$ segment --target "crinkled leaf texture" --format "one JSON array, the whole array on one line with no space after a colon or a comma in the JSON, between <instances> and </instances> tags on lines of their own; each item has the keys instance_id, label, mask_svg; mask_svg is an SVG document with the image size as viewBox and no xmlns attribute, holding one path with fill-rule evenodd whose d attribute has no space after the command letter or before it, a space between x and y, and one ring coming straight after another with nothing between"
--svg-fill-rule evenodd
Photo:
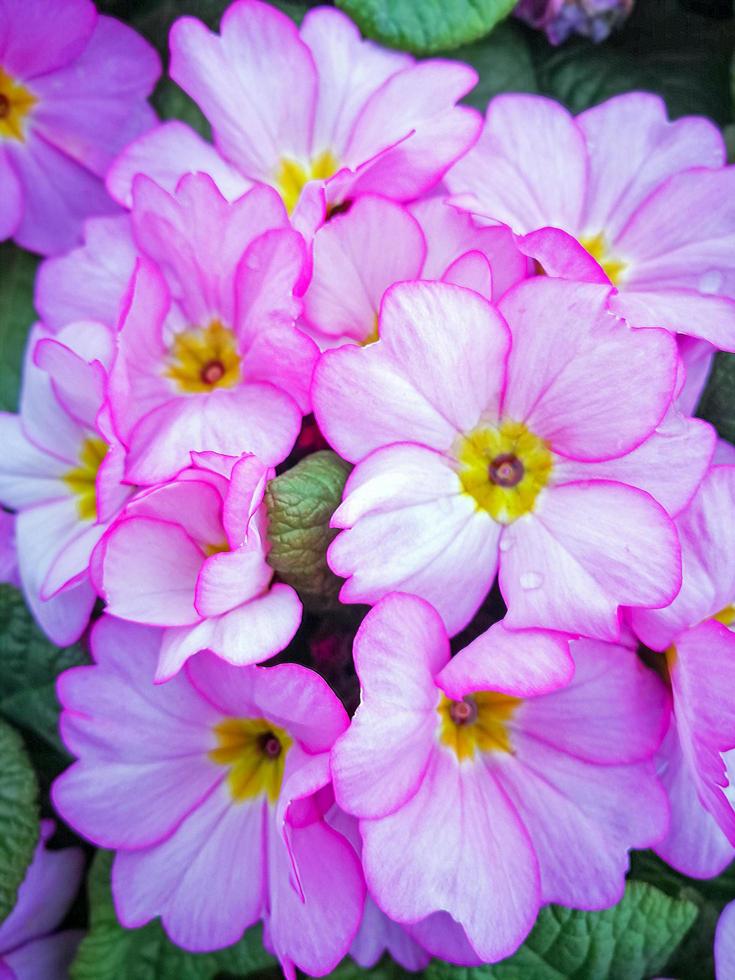
<instances>
[{"instance_id":1,"label":"crinkled leaf texture","mask_svg":"<svg viewBox=\"0 0 735 980\"><path fill-rule=\"evenodd\" d=\"M329 607L336 599L341 582L329 569L326 562L326 550L338 531L329 528L329 521L340 502L350 466L331 451L320 451L306 457L292 468L269 482L265 497L268 510L268 536L270 543L268 560L282 580L296 589L307 607L317 610Z\"/></svg>"},{"instance_id":2,"label":"crinkled leaf texture","mask_svg":"<svg viewBox=\"0 0 735 980\"><path fill-rule=\"evenodd\" d=\"M16 731L0 720L0 922L7 917L15 905L18 889L32 860L39 834L38 785L21 737Z\"/></svg>"},{"instance_id":3,"label":"crinkled leaf texture","mask_svg":"<svg viewBox=\"0 0 735 980\"><path fill-rule=\"evenodd\" d=\"M261 931L259 927L248 930L242 940L232 946L214 953L194 954L183 951L169 941L157 920L140 929L127 930L121 927L116 918L109 883L113 854L100 850L95 857L88 878L88 895L90 914L90 929L80 946L70 971L71 980L122 980L209 980L221 974L247 977L272 966L276 962L263 948Z\"/></svg>"},{"instance_id":4,"label":"crinkled leaf texture","mask_svg":"<svg viewBox=\"0 0 735 980\"><path fill-rule=\"evenodd\" d=\"M488 34L498 22L508 15L515 4L514 0L420 0L337 0L337 5L355 21L365 35L392 47L400 48L419 54L431 54L472 42Z\"/></svg>"},{"instance_id":5,"label":"crinkled leaf texture","mask_svg":"<svg viewBox=\"0 0 735 980\"><path fill-rule=\"evenodd\" d=\"M79 644L61 650L50 643L35 623L19 591L8 585L0 585L0 715L18 725L30 730L59 752L65 753L58 732L58 720L60 709L55 690L55 678L65 670L89 660Z\"/></svg>"},{"instance_id":6,"label":"crinkled leaf texture","mask_svg":"<svg viewBox=\"0 0 735 980\"><path fill-rule=\"evenodd\" d=\"M457 967L435 961L426 969L427 980L576 980L642 980L660 973L697 917L697 908L691 901L674 898L643 882L630 882L620 903L610 909L598 912L585 912L552 905L542 909L532 932L524 945L510 958L492 966L472 968Z\"/></svg>"}]
</instances>

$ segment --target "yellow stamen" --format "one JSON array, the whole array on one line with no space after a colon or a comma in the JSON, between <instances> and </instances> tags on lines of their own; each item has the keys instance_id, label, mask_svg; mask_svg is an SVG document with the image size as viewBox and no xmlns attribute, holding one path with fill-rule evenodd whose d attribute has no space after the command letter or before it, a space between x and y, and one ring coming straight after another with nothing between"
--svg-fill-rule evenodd
<instances>
[{"instance_id":1,"label":"yellow stamen","mask_svg":"<svg viewBox=\"0 0 735 980\"><path fill-rule=\"evenodd\" d=\"M713 616L712 618L728 627L732 626L735 622L735 604L732 604L725 607Z\"/></svg>"},{"instance_id":2,"label":"yellow stamen","mask_svg":"<svg viewBox=\"0 0 735 980\"><path fill-rule=\"evenodd\" d=\"M586 250L599 264L613 285L618 285L627 267L627 263L610 255L606 241L602 232L594 236L583 238L579 242Z\"/></svg>"},{"instance_id":3,"label":"yellow stamen","mask_svg":"<svg viewBox=\"0 0 735 980\"><path fill-rule=\"evenodd\" d=\"M0 67L0 138L8 138L17 140L21 142L25 142L24 122L29 112L38 100L27 88L16 81Z\"/></svg>"},{"instance_id":4,"label":"yellow stamen","mask_svg":"<svg viewBox=\"0 0 735 980\"><path fill-rule=\"evenodd\" d=\"M457 452L457 458L460 464L459 476L464 491L474 498L479 509L484 509L499 523L508 524L533 509L538 494L548 482L552 468L552 456L547 442L534 434L521 423L505 420L495 427L480 427L461 439Z\"/></svg>"},{"instance_id":5,"label":"yellow stamen","mask_svg":"<svg viewBox=\"0 0 735 980\"><path fill-rule=\"evenodd\" d=\"M460 761L472 758L476 752L513 752L508 724L513 714L521 703L520 699L496 692L477 692L464 698L462 702L455 702L443 695L437 709L440 719L439 737L441 742L453 750Z\"/></svg>"},{"instance_id":6,"label":"yellow stamen","mask_svg":"<svg viewBox=\"0 0 735 980\"><path fill-rule=\"evenodd\" d=\"M379 339L379 319L377 314L374 315L373 328L370 334L360 342L362 346L367 346L378 341Z\"/></svg>"},{"instance_id":7,"label":"yellow stamen","mask_svg":"<svg viewBox=\"0 0 735 980\"><path fill-rule=\"evenodd\" d=\"M277 801L283 778L287 753L293 741L284 730L262 718L227 718L213 728L217 741L217 747L208 753L210 759L217 764L229 767L227 779L234 802L243 802L265 793L272 804Z\"/></svg>"},{"instance_id":8,"label":"yellow stamen","mask_svg":"<svg viewBox=\"0 0 735 980\"><path fill-rule=\"evenodd\" d=\"M175 381L180 391L191 393L209 392L217 388L230 388L241 382L241 362L234 333L218 320L213 320L208 326L180 332L175 336L165 376Z\"/></svg>"},{"instance_id":9,"label":"yellow stamen","mask_svg":"<svg viewBox=\"0 0 735 980\"><path fill-rule=\"evenodd\" d=\"M63 476L63 480L77 498L77 506L80 519L85 520L97 520L96 481L98 471L108 451L108 445L101 439L97 437L89 437L84 440L79 455L79 466L72 469Z\"/></svg>"},{"instance_id":10,"label":"yellow stamen","mask_svg":"<svg viewBox=\"0 0 735 980\"><path fill-rule=\"evenodd\" d=\"M339 163L330 150L325 150L305 164L291 158L282 158L275 179L275 184L283 200L289 215L293 212L305 185L312 180L325 180L334 175L339 168Z\"/></svg>"}]
</instances>

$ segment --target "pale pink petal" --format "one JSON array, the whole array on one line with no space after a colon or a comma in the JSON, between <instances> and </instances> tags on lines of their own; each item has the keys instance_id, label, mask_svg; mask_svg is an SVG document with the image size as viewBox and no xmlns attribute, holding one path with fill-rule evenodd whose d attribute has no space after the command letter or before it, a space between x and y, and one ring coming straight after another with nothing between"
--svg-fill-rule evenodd
<instances>
[{"instance_id":1,"label":"pale pink petal","mask_svg":"<svg viewBox=\"0 0 735 980\"><path fill-rule=\"evenodd\" d=\"M45 260L39 268L36 281L35 304L45 324L53 330L58 330L66 324L79 320L96 320L110 327L117 326L122 300L134 268L136 254L131 235L128 216L121 216L88 219L84 227L84 244L65 255Z\"/></svg>"},{"instance_id":2,"label":"pale pink petal","mask_svg":"<svg viewBox=\"0 0 735 980\"><path fill-rule=\"evenodd\" d=\"M610 298L610 309L624 317L633 325L639 327L658 326L704 340L723 350L735 351L735 300L721 296L707 295L694 289L663 288L659 289L638 289L631 287Z\"/></svg>"},{"instance_id":3,"label":"pale pink petal","mask_svg":"<svg viewBox=\"0 0 735 980\"><path fill-rule=\"evenodd\" d=\"M102 591L111 613L122 618L149 625L176 626L197 623L201 618L193 603L197 577L205 558L203 551L180 526L158 519L136 516L121 519L108 533L103 542L103 568Z\"/></svg>"},{"instance_id":4,"label":"pale pink petal","mask_svg":"<svg viewBox=\"0 0 735 980\"><path fill-rule=\"evenodd\" d=\"M6 963L13 974L6 980L66 980L80 942L86 934L81 930L65 930L54 935L35 940L16 949L5 955L0 962L0 972Z\"/></svg>"},{"instance_id":5,"label":"pale pink petal","mask_svg":"<svg viewBox=\"0 0 735 980\"><path fill-rule=\"evenodd\" d=\"M663 287L690 288L706 293L714 292L728 296L735 296L735 262L733 255L735 236L733 221L735 214L735 168L729 167L718 170L692 169L671 177L641 204L624 228L615 244L616 253L631 264L625 276L625 286L634 290L659 289Z\"/></svg>"},{"instance_id":6,"label":"pale pink petal","mask_svg":"<svg viewBox=\"0 0 735 980\"><path fill-rule=\"evenodd\" d=\"M20 588L20 581L18 567L17 549L15 538L15 515L14 515L0 509L0 583L12 585L16 588Z\"/></svg>"},{"instance_id":7,"label":"pale pink petal","mask_svg":"<svg viewBox=\"0 0 735 980\"><path fill-rule=\"evenodd\" d=\"M266 589L273 575L273 569L266 563L261 547L244 548L212 555L204 563L197 579L195 605L202 617L214 617L228 612L237 606L258 596Z\"/></svg>"},{"instance_id":8,"label":"pale pink petal","mask_svg":"<svg viewBox=\"0 0 735 980\"><path fill-rule=\"evenodd\" d=\"M436 911L445 910L463 925L473 949L488 963L509 956L522 942L536 918L539 901L539 872L531 843L511 803L488 769L483 764L460 766L453 754L436 748L417 793L395 813L377 820L362 820L363 860L368 885L385 912L398 921L414 922Z\"/></svg>"},{"instance_id":9,"label":"pale pink petal","mask_svg":"<svg viewBox=\"0 0 735 980\"><path fill-rule=\"evenodd\" d=\"M39 100L33 114L33 126L55 147L103 178L114 156L132 140L156 123L156 115L144 100L150 95L161 71L160 59L152 46L130 27L113 18L100 16L82 55L63 69L34 80L33 89Z\"/></svg>"},{"instance_id":10,"label":"pale pink petal","mask_svg":"<svg viewBox=\"0 0 735 980\"><path fill-rule=\"evenodd\" d=\"M212 547L219 547L225 544L222 520L222 494L220 488L211 484L205 479L208 471L198 470L187 470L180 474L180 479L153 488L136 496L125 511L127 516L148 518L181 527L203 552ZM199 560L203 563L204 554Z\"/></svg>"},{"instance_id":11,"label":"pale pink petal","mask_svg":"<svg viewBox=\"0 0 735 980\"><path fill-rule=\"evenodd\" d=\"M362 701L346 734L339 739L332 752L332 769L337 801L346 811L362 817L383 817L404 805L417 791L433 750L439 695L432 677L448 662L449 648L446 632L435 610L413 596L393 593L377 605L365 618L356 637L354 648L355 666L360 680Z\"/></svg>"},{"instance_id":12,"label":"pale pink petal","mask_svg":"<svg viewBox=\"0 0 735 980\"><path fill-rule=\"evenodd\" d=\"M0 458L0 503L8 508L19 509L68 496L71 492L62 482L63 475L71 469L73 464L40 450L23 435L18 415L0 412L0 443L3 448Z\"/></svg>"},{"instance_id":13,"label":"pale pink petal","mask_svg":"<svg viewBox=\"0 0 735 980\"><path fill-rule=\"evenodd\" d=\"M660 97L644 92L632 92L615 97L580 114L576 121L585 138L589 162L589 179L583 224L593 236L603 231L608 240L614 240L632 213L658 185L671 175L695 166L721 167L725 161L722 136L716 126L705 118L693 117L668 122L666 105Z\"/></svg>"},{"instance_id":14,"label":"pale pink petal","mask_svg":"<svg viewBox=\"0 0 735 980\"><path fill-rule=\"evenodd\" d=\"M715 818L700 802L695 779L689 763L685 758L678 737L674 715L657 760L659 776L668 797L670 806L670 824L668 833L655 847L656 852L670 865L681 873L694 878L711 878L721 873L735 858L735 849L719 826Z\"/></svg>"},{"instance_id":15,"label":"pale pink petal","mask_svg":"<svg viewBox=\"0 0 735 980\"><path fill-rule=\"evenodd\" d=\"M414 199L431 188L476 139L481 127L481 119L475 110L455 105L476 83L477 75L471 67L456 61L432 59L417 64L395 74L381 85L368 101L357 119L344 154L345 163L353 169L364 162L373 161L360 170L352 186L343 188L342 195L351 197L371 192L402 200Z\"/></svg>"},{"instance_id":16,"label":"pale pink petal","mask_svg":"<svg viewBox=\"0 0 735 980\"><path fill-rule=\"evenodd\" d=\"M511 545L501 556L499 583L509 609L505 623L513 629L538 625L614 641L619 635L618 606L662 606L671 601L681 585L680 552L674 525L660 506L645 492L611 482L592 481L551 488L538 499L531 521L516 523L505 531Z\"/></svg>"},{"instance_id":17,"label":"pale pink petal","mask_svg":"<svg viewBox=\"0 0 735 980\"><path fill-rule=\"evenodd\" d=\"M228 784L224 782L191 813L170 837L161 843L144 850L118 852L113 866L112 885L116 911L123 926L136 929L158 915L170 939L177 945L192 952L200 952L228 946L240 939L245 929L265 912L264 880L265 860L263 825L265 802L258 800L234 805ZM232 861L233 854L243 855L242 861Z\"/></svg>"},{"instance_id":18,"label":"pale pink petal","mask_svg":"<svg viewBox=\"0 0 735 980\"><path fill-rule=\"evenodd\" d=\"M105 530L104 526L97 524L86 526L80 522L78 514L74 505L73 523L68 528L69 534L63 546L50 566L41 586L40 596L42 600L50 599L67 587L78 582L86 577L89 567L92 553Z\"/></svg>"},{"instance_id":19,"label":"pale pink petal","mask_svg":"<svg viewBox=\"0 0 735 980\"><path fill-rule=\"evenodd\" d=\"M492 690L518 697L531 697L547 693L569 684L574 673L574 665L569 650L569 643L566 637L543 630L506 630L502 622L498 622L453 657L436 677L436 683L450 699L458 701L471 692Z\"/></svg>"},{"instance_id":20,"label":"pale pink petal","mask_svg":"<svg viewBox=\"0 0 735 980\"><path fill-rule=\"evenodd\" d=\"M418 441L437 449L448 449L458 434L473 429L484 412L492 417L498 411L504 377L508 336L507 327L492 307L477 294L445 283L405 283L393 287L385 294L380 319L380 342L358 350L350 346L324 354L316 371L312 395L318 424L332 445L348 460L357 461L376 448L401 440Z\"/></svg>"},{"instance_id":21,"label":"pale pink petal","mask_svg":"<svg viewBox=\"0 0 735 980\"><path fill-rule=\"evenodd\" d=\"M345 528L328 549L328 564L336 574L348 579L339 594L343 602L375 602L395 589L414 594L432 603L443 617L451 636L468 624L492 584L495 575L500 526L466 494L461 492L458 476L444 456L412 444L397 444L375 452L354 470L346 485L345 500L332 517L333 526Z\"/></svg>"},{"instance_id":22,"label":"pale pink petal","mask_svg":"<svg viewBox=\"0 0 735 980\"><path fill-rule=\"evenodd\" d=\"M129 144L112 164L105 179L111 197L126 208L132 206L132 189L134 178L141 173L149 177L169 193L175 191L181 177L188 173L205 173L210 176L226 199L232 201L244 194L253 184L236 171L215 149L186 124L176 119L161 124Z\"/></svg>"},{"instance_id":23,"label":"pale pink petal","mask_svg":"<svg viewBox=\"0 0 735 980\"><path fill-rule=\"evenodd\" d=\"M632 764L650 759L659 746L665 729L668 701L664 686L656 675L639 661L634 651L623 646L587 639L572 641L571 648L575 663L574 678L568 686L542 697L527 700L519 710L520 726L525 734L561 753L572 755L586 762L599 765Z\"/></svg>"},{"instance_id":24,"label":"pale pink petal","mask_svg":"<svg viewBox=\"0 0 735 980\"><path fill-rule=\"evenodd\" d=\"M680 335L677 340L679 350L680 360L685 372L685 379L677 397L677 402L681 412L690 415L694 415L710 375L713 359L716 352L715 348L703 341Z\"/></svg>"},{"instance_id":25,"label":"pale pink petal","mask_svg":"<svg viewBox=\"0 0 735 980\"><path fill-rule=\"evenodd\" d=\"M258 0L238 0L226 10L221 23L221 36L213 35L200 22L190 18L180 18L171 30L171 76L198 104L211 123L218 147L247 176L272 182L283 158L301 159L309 157L317 88L316 70L309 50L299 37L296 26L288 16Z\"/></svg>"},{"instance_id":26,"label":"pale pink petal","mask_svg":"<svg viewBox=\"0 0 735 980\"><path fill-rule=\"evenodd\" d=\"M660 839L667 826L668 812L665 795L656 780L652 766L598 766L572 758L520 733L513 738L514 756L502 769L502 783L514 804L532 841L539 863L541 878L541 900L584 909L603 909L617 903L622 897L629 864L628 850L650 846Z\"/></svg>"},{"instance_id":27,"label":"pale pink petal","mask_svg":"<svg viewBox=\"0 0 735 980\"><path fill-rule=\"evenodd\" d=\"M365 908L359 931L350 948L350 955L362 969L370 969L377 964L385 953L389 954L394 961L406 971L417 972L424 970L430 961L430 954L412 938L406 928L388 918L368 895L366 899Z\"/></svg>"},{"instance_id":28,"label":"pale pink petal","mask_svg":"<svg viewBox=\"0 0 735 980\"><path fill-rule=\"evenodd\" d=\"M17 173L7 154L0 147L0 184L4 190L0 198L0 240L12 237L17 230L23 217L24 201L23 189Z\"/></svg>"},{"instance_id":29,"label":"pale pink petal","mask_svg":"<svg viewBox=\"0 0 735 980\"><path fill-rule=\"evenodd\" d=\"M40 829L40 838L31 863L19 888L15 906L0 926L0 950L8 951L56 928L64 917L74 899L82 877L84 858L82 850L77 847L66 847L60 850L51 850L46 847L47 842L54 832L56 824L51 820L43 820Z\"/></svg>"},{"instance_id":30,"label":"pale pink petal","mask_svg":"<svg viewBox=\"0 0 735 980\"><path fill-rule=\"evenodd\" d=\"M107 374L101 361L102 357L113 352L113 336L100 324L73 324L74 327L88 326L101 341L98 358L88 361L69 346L67 337L63 341L52 338L42 338L34 348L34 361L39 368L49 375L53 383L54 392L61 406L75 421L91 430L95 428L96 417L105 398Z\"/></svg>"},{"instance_id":31,"label":"pale pink petal","mask_svg":"<svg viewBox=\"0 0 735 980\"><path fill-rule=\"evenodd\" d=\"M513 338L502 414L516 421L522 421L537 435L549 441L555 452L578 459L599 460L624 455L645 439L661 420L671 400L677 375L677 351L674 339L663 330L632 330L606 311L610 290L604 286L539 277L520 284L502 299L498 308L510 326Z\"/></svg>"},{"instance_id":32,"label":"pale pink petal","mask_svg":"<svg viewBox=\"0 0 735 980\"><path fill-rule=\"evenodd\" d=\"M429 197L412 204L409 209L420 225L426 239L427 253L422 275L426 279L440 279L445 277L449 268L462 256L469 252L479 252L487 259L491 269L493 292L492 297L496 300L514 284L527 276L527 260L519 251L515 244L513 235L508 228L481 226L475 223L470 215L450 205L444 197Z\"/></svg>"},{"instance_id":33,"label":"pale pink petal","mask_svg":"<svg viewBox=\"0 0 735 980\"><path fill-rule=\"evenodd\" d=\"M266 463L276 465L287 456L294 443L301 424L301 413L288 395L269 384L254 383L231 389L220 389L204 395L174 398L151 411L135 426L129 440L128 477L136 483L150 484L169 479L188 463L190 451L211 451L237 456L247 452L254 453Z\"/></svg>"},{"instance_id":34,"label":"pale pink petal","mask_svg":"<svg viewBox=\"0 0 735 980\"><path fill-rule=\"evenodd\" d=\"M482 135L476 145L447 175L446 182L456 202L468 211L510 226L517 233L524 234L546 226L556 226L574 234L581 220L587 179L586 149L582 133L567 110L552 100L533 95L503 94L490 101Z\"/></svg>"},{"instance_id":35,"label":"pale pink petal","mask_svg":"<svg viewBox=\"0 0 735 980\"><path fill-rule=\"evenodd\" d=\"M472 947L462 926L445 912L436 912L422 920L406 926L406 930L432 955L448 962L464 966L484 966L484 960Z\"/></svg>"},{"instance_id":36,"label":"pale pink petal","mask_svg":"<svg viewBox=\"0 0 735 980\"><path fill-rule=\"evenodd\" d=\"M302 606L294 590L283 583L277 583L268 592L217 617L203 620L198 625L167 630L163 639L156 679L159 683L172 677L190 657L201 650L208 649L230 663L241 666L259 663L275 655L285 648L293 637L301 622Z\"/></svg>"},{"instance_id":37,"label":"pale pink petal","mask_svg":"<svg viewBox=\"0 0 735 980\"><path fill-rule=\"evenodd\" d=\"M520 237L516 237L517 248L535 262L547 276L564 279L605 284L609 282L608 276L599 264L585 248L570 234L563 230L553 227L544 227Z\"/></svg>"},{"instance_id":38,"label":"pale pink petal","mask_svg":"<svg viewBox=\"0 0 735 980\"><path fill-rule=\"evenodd\" d=\"M730 902L723 910L718 921L715 935L714 948L715 970L717 980L726 980L730 977L735 975L735 902Z\"/></svg>"},{"instance_id":39,"label":"pale pink petal","mask_svg":"<svg viewBox=\"0 0 735 980\"><path fill-rule=\"evenodd\" d=\"M308 10L300 28L301 39L311 50L318 74L319 86L314 123L313 146L315 156L327 149L340 158L346 146L355 121L368 98L393 74L413 64L413 59L406 53L388 50L368 40L363 40L355 24L340 11L324 7Z\"/></svg>"},{"instance_id":40,"label":"pale pink petal","mask_svg":"<svg viewBox=\"0 0 735 980\"><path fill-rule=\"evenodd\" d=\"M393 283L418 278L423 264L426 248L423 235L417 223L405 209L389 200L370 195L357 199L347 214L335 216L317 232L313 245L313 277L304 298L304 316L315 330L337 337L347 336L358 342L366 342L376 331L378 314L384 292Z\"/></svg>"},{"instance_id":41,"label":"pale pink petal","mask_svg":"<svg viewBox=\"0 0 735 980\"><path fill-rule=\"evenodd\" d=\"M735 595L735 568L731 559L735 551L735 523L731 520L735 498L735 466L715 466L708 473L692 503L676 520L682 548L683 581L681 590L667 608L652 610L632 610L631 621L638 636L649 646L661 651L669 646L678 632L716 614L732 603Z\"/></svg>"},{"instance_id":42,"label":"pale pink petal","mask_svg":"<svg viewBox=\"0 0 735 980\"><path fill-rule=\"evenodd\" d=\"M5 150L11 161L22 186L25 204L22 220L14 233L14 240L24 248L46 255L56 254L77 245L81 241L83 221L90 216L114 213L118 206L109 198L101 181L88 170L54 147L40 135L30 129L24 142L6 141Z\"/></svg>"},{"instance_id":43,"label":"pale pink petal","mask_svg":"<svg viewBox=\"0 0 735 980\"><path fill-rule=\"evenodd\" d=\"M492 299L492 272L489 262L481 252L473 251L465 254L450 265L441 279L446 282L474 290L487 299Z\"/></svg>"},{"instance_id":44,"label":"pale pink petal","mask_svg":"<svg viewBox=\"0 0 735 980\"><path fill-rule=\"evenodd\" d=\"M558 459L554 465L554 481L559 484L592 479L610 480L646 490L673 517L688 505L708 470L715 447L716 433L709 424L697 419L684 416L673 406L650 437L635 449L619 458L595 463L581 462L570 459Z\"/></svg>"},{"instance_id":45,"label":"pale pink petal","mask_svg":"<svg viewBox=\"0 0 735 980\"><path fill-rule=\"evenodd\" d=\"M22 17L18 16L15 0L0 0L0 22L4 27L0 44L0 62L12 75L25 80L60 68L79 56L88 42L97 18L94 6L89 0L68 0L60 10L57 0L28 0L23 4ZM49 31L49 22L54 23L54 31Z\"/></svg>"}]
</instances>

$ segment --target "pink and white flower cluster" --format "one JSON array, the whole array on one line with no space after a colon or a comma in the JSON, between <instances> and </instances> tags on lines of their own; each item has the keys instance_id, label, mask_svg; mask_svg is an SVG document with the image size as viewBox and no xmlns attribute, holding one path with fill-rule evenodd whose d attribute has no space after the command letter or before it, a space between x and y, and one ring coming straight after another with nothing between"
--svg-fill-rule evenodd
<instances>
[{"instance_id":1,"label":"pink and white flower cluster","mask_svg":"<svg viewBox=\"0 0 735 980\"><path fill-rule=\"evenodd\" d=\"M106 606L91 632L92 663L61 676L62 735L76 762L55 781L53 800L61 816L96 845L115 850L112 885L118 917L129 928L159 917L173 942L194 952L228 946L257 920L288 976L326 974L349 952L366 967L387 951L408 970L421 969L432 955L466 965L498 961L520 946L545 902L599 910L621 898L631 848L651 847L686 875L715 876L735 855L735 635L735 452L693 413L716 349L735 351L735 176L716 128L703 118L669 120L659 99L639 93L614 98L576 117L541 96L503 95L491 101L485 120L457 103L477 80L469 66L381 50L334 8L311 9L300 27L261 0L234 0L216 34L187 17L171 31L171 73L212 123L212 144L178 121L144 127L105 171L111 206L84 223L82 244L41 264L18 415L0 415L0 502L13 513L19 580L35 617L54 643L68 644L85 633L98 600ZM326 554L345 603L371 606L353 642L360 705L353 717L292 641L303 628L301 599L269 565L268 483L288 462L301 430L315 426L352 469L331 527L340 530ZM496 582L507 613L490 626L488 596ZM43 125L29 107L28 134Z\"/></svg>"}]
</instances>

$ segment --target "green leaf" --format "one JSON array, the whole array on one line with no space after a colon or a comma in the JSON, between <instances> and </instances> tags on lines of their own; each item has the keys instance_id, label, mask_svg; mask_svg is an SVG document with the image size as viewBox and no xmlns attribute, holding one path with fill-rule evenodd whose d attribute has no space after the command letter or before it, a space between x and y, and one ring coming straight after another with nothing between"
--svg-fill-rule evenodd
<instances>
[{"instance_id":1,"label":"green leaf","mask_svg":"<svg viewBox=\"0 0 735 980\"><path fill-rule=\"evenodd\" d=\"M163 76L159 82L153 94L152 102L161 119L166 120L176 119L186 123L207 140L211 140L211 127L196 103L177 85L167 77Z\"/></svg>"},{"instance_id":2,"label":"green leaf","mask_svg":"<svg viewBox=\"0 0 735 980\"><path fill-rule=\"evenodd\" d=\"M88 658L79 644L61 650L50 643L35 623L19 591L8 585L0 585L0 714L17 724L30 730L59 752L65 752L58 734L58 718L60 709L55 690L55 679L65 669L86 662Z\"/></svg>"},{"instance_id":3,"label":"green leaf","mask_svg":"<svg viewBox=\"0 0 735 980\"><path fill-rule=\"evenodd\" d=\"M36 318L33 305L35 271L40 259L9 242L2 242L0 246L0 410L15 411L17 406L23 354L29 329Z\"/></svg>"},{"instance_id":4,"label":"green leaf","mask_svg":"<svg viewBox=\"0 0 735 980\"><path fill-rule=\"evenodd\" d=\"M714 425L722 438L735 444L735 355L728 353L718 352L714 360L714 365L698 407L696 414Z\"/></svg>"},{"instance_id":5,"label":"green leaf","mask_svg":"<svg viewBox=\"0 0 735 980\"><path fill-rule=\"evenodd\" d=\"M584 912L556 906L543 907L531 933L525 943L512 957L493 966L462 968L434 961L426 971L427 980L566 980L640 980L660 973L697 917L697 906L690 901L674 898L643 882L629 882L622 900L613 908L598 912Z\"/></svg>"},{"instance_id":6,"label":"green leaf","mask_svg":"<svg viewBox=\"0 0 735 980\"><path fill-rule=\"evenodd\" d=\"M476 87L462 101L484 112L490 99L501 92L537 92L537 85L535 71L525 33L518 23L507 21L499 25L485 40L451 51L448 56L472 65L478 73L479 81Z\"/></svg>"},{"instance_id":7,"label":"green leaf","mask_svg":"<svg viewBox=\"0 0 735 980\"><path fill-rule=\"evenodd\" d=\"M32 859L39 835L39 822L38 785L21 737L13 728L0 720L0 923L6 918L15 905L18 888L22 882Z\"/></svg>"},{"instance_id":8,"label":"green leaf","mask_svg":"<svg viewBox=\"0 0 735 980\"><path fill-rule=\"evenodd\" d=\"M364 35L388 46L426 55L467 44L487 35L495 25L509 14L515 4L515 0L336 0L336 5L345 11L359 26Z\"/></svg>"},{"instance_id":9,"label":"green leaf","mask_svg":"<svg viewBox=\"0 0 735 980\"><path fill-rule=\"evenodd\" d=\"M579 39L554 49L539 35L531 35L540 91L561 101L575 113L620 93L641 89L662 95L673 118L689 114L704 114L724 125L732 119L732 103L729 84L730 64L735 36L732 24L707 18L686 9L676 0L659 0L654 4L638 3L624 29L606 44L598 45Z\"/></svg>"},{"instance_id":10,"label":"green leaf","mask_svg":"<svg viewBox=\"0 0 735 980\"><path fill-rule=\"evenodd\" d=\"M271 545L268 560L282 580L296 589L307 606L318 610L329 607L335 602L341 582L329 569L326 562L326 550L338 531L329 528L329 522L340 501L351 466L331 451L320 451L306 457L289 470L272 480L268 485L265 496L269 519L268 536Z\"/></svg>"},{"instance_id":11,"label":"green leaf","mask_svg":"<svg viewBox=\"0 0 735 980\"><path fill-rule=\"evenodd\" d=\"M332 973L328 975L329 980L375 980L421 980L426 975L422 972L416 973L407 971L386 955L374 967L365 970L349 957L345 958Z\"/></svg>"},{"instance_id":12,"label":"green leaf","mask_svg":"<svg viewBox=\"0 0 735 980\"><path fill-rule=\"evenodd\" d=\"M242 940L232 946L214 953L195 954L184 951L169 941L157 920L139 929L126 930L117 922L109 884L113 853L99 850L94 859L87 881L90 921L90 930L82 941L70 970L71 980L181 980L209 980L222 973L248 977L273 966L275 961L263 948L260 927L248 930Z\"/></svg>"}]
</instances>

